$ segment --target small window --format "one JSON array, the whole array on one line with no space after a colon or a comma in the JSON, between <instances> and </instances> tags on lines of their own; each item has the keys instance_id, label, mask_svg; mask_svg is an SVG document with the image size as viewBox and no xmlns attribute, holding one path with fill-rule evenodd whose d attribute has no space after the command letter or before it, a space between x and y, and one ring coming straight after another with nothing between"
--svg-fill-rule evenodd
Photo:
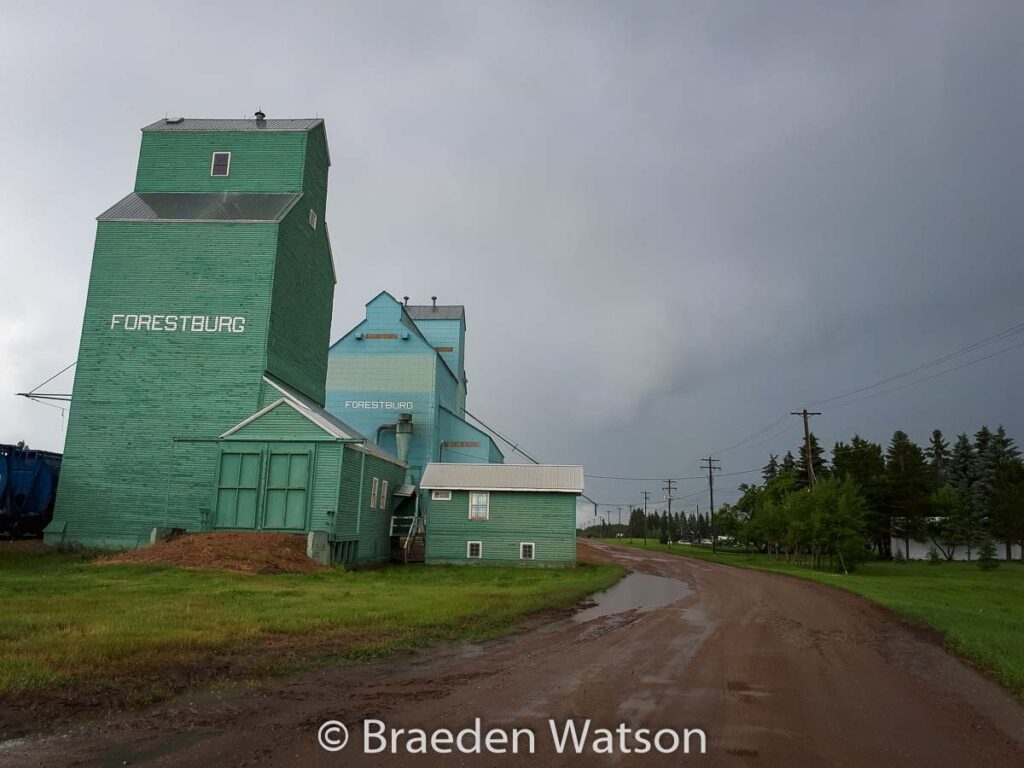
<instances>
[{"instance_id":1,"label":"small window","mask_svg":"<svg viewBox=\"0 0 1024 768\"><path fill-rule=\"evenodd\" d=\"M473 520L487 520L489 517L489 492L470 492L470 499L469 518Z\"/></svg>"},{"instance_id":2,"label":"small window","mask_svg":"<svg viewBox=\"0 0 1024 768\"><path fill-rule=\"evenodd\" d=\"M370 508L372 509L376 507L379 487L379 478L375 477L372 480L371 492L370 501Z\"/></svg>"},{"instance_id":3,"label":"small window","mask_svg":"<svg viewBox=\"0 0 1024 768\"><path fill-rule=\"evenodd\" d=\"M467 559L480 559L482 556L482 542L478 541L469 541L467 544Z\"/></svg>"},{"instance_id":4,"label":"small window","mask_svg":"<svg viewBox=\"0 0 1024 768\"><path fill-rule=\"evenodd\" d=\"M309 223L312 228L316 230L317 222L317 216L315 212L310 208L309 215Z\"/></svg>"},{"instance_id":5,"label":"small window","mask_svg":"<svg viewBox=\"0 0 1024 768\"><path fill-rule=\"evenodd\" d=\"M431 501L451 501L451 490L433 490L431 494Z\"/></svg>"},{"instance_id":6,"label":"small window","mask_svg":"<svg viewBox=\"0 0 1024 768\"><path fill-rule=\"evenodd\" d=\"M528 542L520 542L520 559L525 560L534 560L534 543Z\"/></svg>"},{"instance_id":7,"label":"small window","mask_svg":"<svg viewBox=\"0 0 1024 768\"><path fill-rule=\"evenodd\" d=\"M386 510L388 503L388 493L389 485L388 481L384 480L381 487L380 506L380 510Z\"/></svg>"},{"instance_id":8,"label":"small window","mask_svg":"<svg viewBox=\"0 0 1024 768\"><path fill-rule=\"evenodd\" d=\"M229 175L229 171L231 152L214 152L212 156L211 167L211 176L223 176L225 177Z\"/></svg>"}]
</instances>

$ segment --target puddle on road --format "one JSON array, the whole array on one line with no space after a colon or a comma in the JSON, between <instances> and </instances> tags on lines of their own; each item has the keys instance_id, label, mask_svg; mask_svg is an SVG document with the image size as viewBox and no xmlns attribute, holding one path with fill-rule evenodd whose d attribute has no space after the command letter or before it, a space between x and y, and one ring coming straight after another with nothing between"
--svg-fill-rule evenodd
<instances>
[{"instance_id":1,"label":"puddle on road","mask_svg":"<svg viewBox=\"0 0 1024 768\"><path fill-rule=\"evenodd\" d=\"M689 595L692 591L685 582L675 579L633 572L629 574L608 590L597 594L593 598L596 604L577 613L572 618L577 623L583 623L591 620L632 610L648 611L668 605Z\"/></svg>"}]
</instances>

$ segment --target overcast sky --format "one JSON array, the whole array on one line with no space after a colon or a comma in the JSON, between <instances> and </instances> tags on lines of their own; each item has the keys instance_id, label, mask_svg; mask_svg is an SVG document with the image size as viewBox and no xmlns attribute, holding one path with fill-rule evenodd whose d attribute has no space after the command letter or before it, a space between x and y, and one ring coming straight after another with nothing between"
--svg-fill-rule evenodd
<instances>
[{"instance_id":1,"label":"overcast sky","mask_svg":"<svg viewBox=\"0 0 1024 768\"><path fill-rule=\"evenodd\" d=\"M324 116L333 159L327 213L338 271L332 339L351 328L377 291L467 306L469 408L548 463L584 463L588 474L659 478L697 475L697 458L735 443L794 409L899 373L1024 321L1024 4L1018 2L396 3L50 3L4 1L0 7L0 259L0 440L60 451L64 437L61 411L15 397L76 359L97 215L132 189L142 126L166 115L243 118L261 106L270 118ZM911 387L840 407L824 403L812 426L827 447L856 433L884 443L898 427L923 443L934 426L953 434L1000 422L1024 442L1024 347ZM792 417L722 457L723 474L755 468L800 442L799 419ZM611 504L637 503L644 488L661 500L660 482L587 480L589 496ZM681 482L684 509L707 505L700 480ZM716 501L729 500L747 475L720 478ZM974 356L1024 340L1021 333ZM70 374L52 385L66 392Z\"/></svg>"}]
</instances>

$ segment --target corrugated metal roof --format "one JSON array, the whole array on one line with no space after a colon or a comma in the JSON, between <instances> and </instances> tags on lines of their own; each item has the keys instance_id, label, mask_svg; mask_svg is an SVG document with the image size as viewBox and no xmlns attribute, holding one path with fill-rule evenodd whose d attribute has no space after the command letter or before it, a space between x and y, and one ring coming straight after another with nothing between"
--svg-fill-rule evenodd
<instances>
[{"instance_id":1,"label":"corrugated metal roof","mask_svg":"<svg viewBox=\"0 0 1024 768\"><path fill-rule=\"evenodd\" d=\"M550 465L430 463L425 468L420 485L426 489L546 491L581 493L584 487L583 467L575 465Z\"/></svg>"},{"instance_id":2,"label":"corrugated metal roof","mask_svg":"<svg viewBox=\"0 0 1024 768\"><path fill-rule=\"evenodd\" d=\"M308 131L322 123L323 119L268 119L257 123L256 119L225 119L171 118L172 122L165 118L143 127L141 131L173 131L196 132L227 131Z\"/></svg>"},{"instance_id":3,"label":"corrugated metal roof","mask_svg":"<svg viewBox=\"0 0 1024 768\"><path fill-rule=\"evenodd\" d=\"M465 307L462 305L438 305L436 308L431 305L405 305L405 309L409 315L414 321L427 320L452 320L465 318Z\"/></svg>"},{"instance_id":4,"label":"corrugated metal roof","mask_svg":"<svg viewBox=\"0 0 1024 768\"><path fill-rule=\"evenodd\" d=\"M247 221L274 222L281 220L300 197L301 193L281 194L241 193L147 193L139 194L133 192L96 218L100 221L224 221L243 222Z\"/></svg>"}]
</instances>

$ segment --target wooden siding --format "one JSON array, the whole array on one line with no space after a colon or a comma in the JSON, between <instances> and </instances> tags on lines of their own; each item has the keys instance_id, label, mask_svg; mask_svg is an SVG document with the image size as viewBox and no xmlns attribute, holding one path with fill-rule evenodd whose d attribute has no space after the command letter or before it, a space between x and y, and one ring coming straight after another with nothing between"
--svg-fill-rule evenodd
<instances>
[{"instance_id":1,"label":"wooden siding","mask_svg":"<svg viewBox=\"0 0 1024 768\"><path fill-rule=\"evenodd\" d=\"M308 209L301 200L280 225L267 353L267 371L319 404L324 404L331 319L335 283L323 219L315 230L308 224Z\"/></svg>"},{"instance_id":2,"label":"wooden siding","mask_svg":"<svg viewBox=\"0 0 1024 768\"><path fill-rule=\"evenodd\" d=\"M143 132L135 189L137 193L158 192L265 192L272 193L303 192L303 182L307 135L301 132ZM210 175L212 155L216 151L231 151L231 158L228 177L215 177Z\"/></svg>"},{"instance_id":3,"label":"wooden siding","mask_svg":"<svg viewBox=\"0 0 1024 768\"><path fill-rule=\"evenodd\" d=\"M453 491L451 501L431 501L429 491L425 491L427 511L426 563L480 563L534 565L571 565L575 563L575 535L576 495L571 493L507 492L490 492L489 520L469 520L469 492ZM482 541L482 558L469 560L465 555L468 541ZM532 542L535 546L535 559L531 561L520 560L519 547L521 542Z\"/></svg>"},{"instance_id":4,"label":"wooden siding","mask_svg":"<svg viewBox=\"0 0 1024 768\"><path fill-rule=\"evenodd\" d=\"M335 534L337 540L358 541L357 563L385 562L390 557L390 520L395 501L390 495L404 482L404 468L363 452L350 445L346 445L342 466ZM387 481L389 485L389 497L383 510L378 497L376 506L370 506L373 478ZM360 504L360 477L362 473L362 491ZM365 467L362 463L365 456Z\"/></svg>"},{"instance_id":5,"label":"wooden siding","mask_svg":"<svg viewBox=\"0 0 1024 768\"><path fill-rule=\"evenodd\" d=\"M172 437L213 438L256 411L265 360L277 226L271 224L159 223L100 222L98 228L54 522L50 527L59 541L61 528L67 539L112 546L132 546L155 525L163 525ZM111 328L113 315L144 313L166 315L245 316L244 333L216 332L124 330L123 323ZM198 498L189 494L168 500L170 518L194 516ZM206 466L196 467L197 477L208 471Z\"/></svg>"},{"instance_id":6,"label":"wooden siding","mask_svg":"<svg viewBox=\"0 0 1024 768\"><path fill-rule=\"evenodd\" d=\"M329 433L297 412L288 403L282 403L232 434L225 439L238 440L260 440L264 441L275 440L294 441L335 439Z\"/></svg>"},{"instance_id":7,"label":"wooden siding","mask_svg":"<svg viewBox=\"0 0 1024 768\"><path fill-rule=\"evenodd\" d=\"M156 222L99 222L55 516L45 536L50 543L68 541L97 546L138 546L158 524L198 529L201 510L210 506L219 453L216 437L280 396L265 386L261 376L267 370L295 389L322 403L334 282L323 221L328 165L324 129L320 125L310 132L144 132L135 188L137 192L303 192L294 214L280 223ZM112 323L113 316L130 314L245 318L244 332L127 330ZM210 177L210 161L213 151L232 151L229 177ZM320 221L315 231L307 225L310 206Z\"/></svg>"}]
</instances>

